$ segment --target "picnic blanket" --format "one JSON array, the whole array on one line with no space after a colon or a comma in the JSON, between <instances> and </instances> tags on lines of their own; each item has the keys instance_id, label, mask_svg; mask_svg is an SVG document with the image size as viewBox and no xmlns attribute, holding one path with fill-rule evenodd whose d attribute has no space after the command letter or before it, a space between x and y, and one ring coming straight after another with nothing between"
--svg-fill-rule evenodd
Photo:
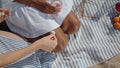
<instances>
[{"instance_id":1,"label":"picnic blanket","mask_svg":"<svg viewBox=\"0 0 120 68\"><path fill-rule=\"evenodd\" d=\"M74 2L73 10L79 19L81 23L81 26L79 30L75 35L76 35L76 37L75 39L73 35L70 36L70 39L67 47L62 53L58 53L57 56L57 58L53 65L53 68L85 68L89 66L103 62L114 56L115 56L120 53L120 30L118 30L114 29L112 19L116 14L115 9L114 10L116 2L120 2L120 0L73 0Z\"/></svg>"}]
</instances>

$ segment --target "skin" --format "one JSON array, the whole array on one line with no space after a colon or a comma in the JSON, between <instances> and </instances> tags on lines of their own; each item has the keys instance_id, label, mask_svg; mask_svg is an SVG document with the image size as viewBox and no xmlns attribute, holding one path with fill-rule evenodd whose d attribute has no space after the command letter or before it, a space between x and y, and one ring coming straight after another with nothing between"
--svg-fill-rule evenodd
<instances>
[{"instance_id":1,"label":"skin","mask_svg":"<svg viewBox=\"0 0 120 68\"><path fill-rule=\"evenodd\" d=\"M73 11L71 11L64 20L61 26L55 29L54 31L56 32L56 36L58 40L58 44L57 47L52 51L56 52L60 52L63 51L66 47L68 42L67 35L75 34L79 29L80 27L80 22L78 18L76 16ZM43 4L41 6L47 5L48 9L47 7L47 10L45 10L43 9L44 10L40 9L40 10L45 13L52 14L54 14L60 12L60 9L62 8L55 6L53 6L50 4L45 0L31 0L38 3L39 1L39 4ZM32 43L36 40L47 35L49 35L49 33L46 34L42 36L40 36L36 38L27 38L28 41ZM19 2L23 3L23 1L28 3L28 1L26 0L15 0L13 1L17 2L21 3ZM55 7L53 8L57 11L53 12L50 11L52 11L50 7ZM33 6L36 7L36 5L32 5L33 8Z\"/></svg>"},{"instance_id":2,"label":"skin","mask_svg":"<svg viewBox=\"0 0 120 68\"><path fill-rule=\"evenodd\" d=\"M58 40L58 44L54 50L52 51L56 52L60 52L64 50L67 46L68 40L67 35L71 35L74 34L79 30L80 26L80 21L79 20L72 11L68 14L68 15L64 20L60 28L59 26L58 28L54 30L56 32L56 36Z\"/></svg>"},{"instance_id":3,"label":"skin","mask_svg":"<svg viewBox=\"0 0 120 68\"><path fill-rule=\"evenodd\" d=\"M5 9L1 8L0 8L0 23L2 23L10 14L10 10ZM4 14L5 15L1 15L3 12Z\"/></svg>"},{"instance_id":4,"label":"skin","mask_svg":"<svg viewBox=\"0 0 120 68\"><path fill-rule=\"evenodd\" d=\"M44 13L51 14L58 13L60 11L61 7L58 5L54 5L54 6L47 2L47 0L30 0L32 1L28 0L15 0L12 2L16 2L27 5L28 6L35 8L39 10Z\"/></svg>"},{"instance_id":5,"label":"skin","mask_svg":"<svg viewBox=\"0 0 120 68\"><path fill-rule=\"evenodd\" d=\"M47 36L37 40L35 42L28 46L24 48L19 49L14 51L11 51L6 53L0 54L0 67L2 67L14 62L31 53L32 52L40 49L50 52L56 47L57 43L57 39L55 35L56 34L51 34ZM10 38L12 38L25 41L27 40L23 38L22 37L12 33L4 31L0 31L0 36L4 36ZM0 23L2 23L3 20L4 21L9 15L10 11L9 11L5 9L0 9L0 13L2 11L3 12L7 12L5 11L9 12L4 15L7 17L0 17L1 21L2 20Z\"/></svg>"},{"instance_id":6,"label":"skin","mask_svg":"<svg viewBox=\"0 0 120 68\"><path fill-rule=\"evenodd\" d=\"M55 52L60 52L64 50L67 46L68 40L67 35L71 35L74 34L79 30L80 26L80 22L76 15L75 15L73 11L71 11L64 20L61 26L59 27L54 30L56 33L57 34L55 34L58 40L58 44L55 49L52 50ZM41 10L42 11L49 14L49 13L50 12L51 12L51 10L51 9L48 8L50 7L54 7L54 9L59 9L55 11L56 12L50 13L50 14L58 13L60 11L60 7L53 6L50 4L45 1L47 0L33 0L31 1L36 1L43 4L48 6L47 10L47 11ZM49 33L46 34L42 36L40 36L36 38L26 38L28 41L32 43L38 39L39 39L45 36L49 35ZM16 2L17 1L19 1L24 2L22 1L27 2L29 1L26 0L13 0ZM33 5L34 7L36 6L34 5ZM50 10L50 11L49 11L48 10Z\"/></svg>"},{"instance_id":7,"label":"skin","mask_svg":"<svg viewBox=\"0 0 120 68\"><path fill-rule=\"evenodd\" d=\"M24 48L16 50L17 51L13 51L2 54L0 54L0 67L2 67L14 62L18 60L23 57L32 52L40 49L50 52L55 48L57 44L57 40L55 35L53 34L50 35L45 37L44 37L36 41L30 45ZM0 35L5 36L11 38L22 40L25 40L23 38L19 36L12 33L11 33L4 31L0 31ZM50 39L53 38L55 39Z\"/></svg>"}]
</instances>

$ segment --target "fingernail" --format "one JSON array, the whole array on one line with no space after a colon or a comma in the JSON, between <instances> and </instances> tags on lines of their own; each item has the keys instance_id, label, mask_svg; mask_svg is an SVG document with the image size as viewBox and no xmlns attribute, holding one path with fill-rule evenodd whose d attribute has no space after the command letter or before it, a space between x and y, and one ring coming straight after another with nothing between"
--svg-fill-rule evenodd
<instances>
[{"instance_id":1,"label":"fingernail","mask_svg":"<svg viewBox=\"0 0 120 68\"><path fill-rule=\"evenodd\" d=\"M55 40L55 37L54 36L49 39L54 40Z\"/></svg>"},{"instance_id":2,"label":"fingernail","mask_svg":"<svg viewBox=\"0 0 120 68\"><path fill-rule=\"evenodd\" d=\"M59 1L55 1L51 4L56 7L61 7L61 3Z\"/></svg>"}]
</instances>

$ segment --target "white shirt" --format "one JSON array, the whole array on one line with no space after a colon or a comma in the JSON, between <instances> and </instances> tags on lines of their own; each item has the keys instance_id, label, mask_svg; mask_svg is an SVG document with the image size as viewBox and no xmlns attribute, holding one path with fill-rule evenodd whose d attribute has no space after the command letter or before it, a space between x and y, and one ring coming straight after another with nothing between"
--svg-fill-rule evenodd
<instances>
[{"instance_id":1,"label":"white shirt","mask_svg":"<svg viewBox=\"0 0 120 68\"><path fill-rule=\"evenodd\" d=\"M65 18L71 10L72 8L73 3L72 0L68 0L70 1L68 3L67 0L63 0L61 11L57 14L46 14L39 11L38 10L31 7L26 6L26 5L13 2L12 1L14 0L1 0L1 4L3 8L7 8L12 10L11 16L8 18L6 22L7 22L7 24L12 31L21 35L28 38L34 38L44 34L53 30L59 27L62 23Z\"/></svg>"}]
</instances>

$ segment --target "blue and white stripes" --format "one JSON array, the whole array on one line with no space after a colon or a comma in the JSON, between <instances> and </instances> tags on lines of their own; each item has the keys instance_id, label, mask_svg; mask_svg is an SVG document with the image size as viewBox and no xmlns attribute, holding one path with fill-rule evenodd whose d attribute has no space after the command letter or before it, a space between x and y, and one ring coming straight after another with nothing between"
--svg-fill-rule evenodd
<instances>
[{"instance_id":1,"label":"blue and white stripes","mask_svg":"<svg viewBox=\"0 0 120 68\"><path fill-rule=\"evenodd\" d=\"M82 0L74 0L74 3L73 10L78 17L81 22L81 26L80 29L76 35L76 40L71 34L70 39L70 40L67 47L64 52L57 54L58 58L56 60L53 65L53 68L85 68L92 65L97 64L106 60L120 53L120 31L113 28L113 24L112 19L116 14L114 9L115 5L116 2L120 1L120 0L86 0L85 5L83 17L81 15L81 11L80 13L81 8Z\"/></svg>"}]
</instances>

